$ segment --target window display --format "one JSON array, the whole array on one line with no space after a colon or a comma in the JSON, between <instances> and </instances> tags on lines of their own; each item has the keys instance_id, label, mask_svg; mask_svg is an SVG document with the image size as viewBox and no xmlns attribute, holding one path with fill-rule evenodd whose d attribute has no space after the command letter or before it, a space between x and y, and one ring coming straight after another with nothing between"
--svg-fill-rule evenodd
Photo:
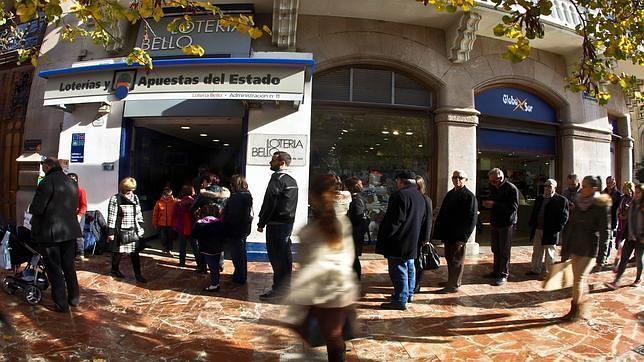
<instances>
[{"instance_id":1,"label":"window display","mask_svg":"<svg viewBox=\"0 0 644 362\"><path fill-rule=\"evenodd\" d=\"M425 112L386 111L338 109L319 107L312 113L311 148L311 167L310 171L312 181L317 175L331 173L337 175L343 180L351 176L355 176L361 179L364 185L364 189L361 195L366 201L371 221L369 230L371 239L375 241L378 225L384 215L390 195L395 189L395 174L403 169L409 169L426 178L430 162L432 148L429 144L430 134L429 128L430 115Z\"/></svg>"}]
</instances>

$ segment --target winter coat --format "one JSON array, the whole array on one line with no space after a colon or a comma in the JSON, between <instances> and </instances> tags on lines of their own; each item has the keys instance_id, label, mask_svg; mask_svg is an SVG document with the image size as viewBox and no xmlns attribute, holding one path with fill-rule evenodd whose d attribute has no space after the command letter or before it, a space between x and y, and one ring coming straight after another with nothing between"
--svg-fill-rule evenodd
<instances>
[{"instance_id":1,"label":"winter coat","mask_svg":"<svg viewBox=\"0 0 644 362\"><path fill-rule=\"evenodd\" d=\"M518 202L519 198L519 192L515 185L506 180L497 188L493 186L491 188L491 198L494 202L491 212L491 226L500 228L512 226L517 223Z\"/></svg>"},{"instance_id":2,"label":"winter coat","mask_svg":"<svg viewBox=\"0 0 644 362\"><path fill-rule=\"evenodd\" d=\"M54 167L48 171L42 182L38 186L36 192L30 204L29 211L32 215L31 224L31 235L33 240L38 243L57 243L76 239L83 236L77 219L78 197L78 188L75 182L65 175L61 167Z\"/></svg>"},{"instance_id":3,"label":"winter coat","mask_svg":"<svg viewBox=\"0 0 644 362\"><path fill-rule=\"evenodd\" d=\"M364 234L367 232L369 221L365 202L358 194L354 194L348 210L347 215L352 224L354 245L354 249L357 257L362 254L362 247L364 243Z\"/></svg>"},{"instance_id":4,"label":"winter coat","mask_svg":"<svg viewBox=\"0 0 644 362\"><path fill-rule=\"evenodd\" d=\"M575 202L576 206L569 220L566 234L568 239L566 242L568 252L575 255L589 257L597 257L599 245L608 245L608 233L610 226L610 207L612 202L610 197L605 194L597 194L593 196L593 204L584 211L580 206L579 199L581 195L580 193Z\"/></svg>"},{"instance_id":5,"label":"winter coat","mask_svg":"<svg viewBox=\"0 0 644 362\"><path fill-rule=\"evenodd\" d=\"M270 223L294 224L298 198L298 186L296 181L293 177L283 170L273 173L267 186L262 205L259 214L259 218L258 227L263 228Z\"/></svg>"},{"instance_id":6,"label":"winter coat","mask_svg":"<svg viewBox=\"0 0 644 362\"><path fill-rule=\"evenodd\" d=\"M137 195L133 194L131 199L121 193L113 195L109 200L108 207L108 216L107 220L108 230L108 235L116 235L119 230L135 230L139 237L143 237L144 233L144 222L139 200Z\"/></svg>"},{"instance_id":7,"label":"winter coat","mask_svg":"<svg viewBox=\"0 0 644 362\"><path fill-rule=\"evenodd\" d=\"M289 289L289 293L285 303L297 306L315 306L323 308L341 308L353 304L357 298L358 287L356 275L353 269L354 255L352 231L351 223L346 214L351 200L350 194L345 191L336 201L334 207L336 216L341 228L341 245L337 247L329 246L324 234L318 230L325 225L318 225L314 221L302 228L298 235L300 242L298 250L300 269L294 276Z\"/></svg>"},{"instance_id":8,"label":"winter coat","mask_svg":"<svg viewBox=\"0 0 644 362\"><path fill-rule=\"evenodd\" d=\"M559 234L563 229L566 224L569 215L568 210L568 200L564 197L555 193L545 207L544 214L542 245L556 245L559 238ZM543 195L539 195L535 201L529 223L532 228L531 241L534 236L538 226L538 216L542 205L545 199Z\"/></svg>"},{"instance_id":9,"label":"winter coat","mask_svg":"<svg viewBox=\"0 0 644 362\"><path fill-rule=\"evenodd\" d=\"M193 213L191 212L191 208L194 202L193 196L184 196L181 200L176 203L173 212L174 230L181 235L186 236L190 236L192 231L193 219Z\"/></svg>"},{"instance_id":10,"label":"winter coat","mask_svg":"<svg viewBox=\"0 0 644 362\"><path fill-rule=\"evenodd\" d=\"M209 185L206 189L202 189L191 207L191 210L197 219L207 216L218 216L224 209L226 201L230 196L230 192L227 188L216 185Z\"/></svg>"},{"instance_id":11,"label":"winter coat","mask_svg":"<svg viewBox=\"0 0 644 362\"><path fill-rule=\"evenodd\" d=\"M175 206L177 201L174 197L170 196L162 196L156 203L153 212L152 224L156 226L163 227L172 227L174 224L173 214Z\"/></svg>"},{"instance_id":12,"label":"winter coat","mask_svg":"<svg viewBox=\"0 0 644 362\"><path fill-rule=\"evenodd\" d=\"M388 206L383 220L379 228L378 237L376 247L376 253L389 257L395 257L402 258L406 260L415 259L417 255L418 244L420 240L426 240L430 221L432 215L428 215L427 204L423 196L417 189L415 185L408 185L390 195Z\"/></svg>"},{"instance_id":13,"label":"winter coat","mask_svg":"<svg viewBox=\"0 0 644 362\"><path fill-rule=\"evenodd\" d=\"M476 196L465 186L459 189L454 188L447 193L442 202L436 221L434 235L434 239L441 240L446 243L450 243L458 241L467 242L476 225L478 208Z\"/></svg>"},{"instance_id":14,"label":"winter coat","mask_svg":"<svg viewBox=\"0 0 644 362\"><path fill-rule=\"evenodd\" d=\"M611 220L610 224L611 230L615 230L617 226L618 220L617 214L621 199L623 195L616 187L611 190L606 188L601 192L610 196L612 201L612 204L610 212Z\"/></svg>"},{"instance_id":15,"label":"winter coat","mask_svg":"<svg viewBox=\"0 0 644 362\"><path fill-rule=\"evenodd\" d=\"M86 191L81 187L78 185L78 194L79 198L78 201L77 216L81 216L80 217L84 216L87 211Z\"/></svg>"},{"instance_id":16,"label":"winter coat","mask_svg":"<svg viewBox=\"0 0 644 362\"><path fill-rule=\"evenodd\" d=\"M636 240L640 242L640 243L644 243L644 212L642 209L643 205L638 202L634 200L630 207L628 211L628 240Z\"/></svg>"},{"instance_id":17,"label":"winter coat","mask_svg":"<svg viewBox=\"0 0 644 362\"><path fill-rule=\"evenodd\" d=\"M253 199L251 193L247 190L240 190L240 191L233 193L227 201L224 210L224 226L226 237L236 239L244 239L250 234L253 217Z\"/></svg>"},{"instance_id":18,"label":"winter coat","mask_svg":"<svg viewBox=\"0 0 644 362\"><path fill-rule=\"evenodd\" d=\"M199 241L199 251L204 254L213 255L223 252L225 243L224 224L221 218L211 216L207 216L196 221L193 227L191 236Z\"/></svg>"}]
</instances>

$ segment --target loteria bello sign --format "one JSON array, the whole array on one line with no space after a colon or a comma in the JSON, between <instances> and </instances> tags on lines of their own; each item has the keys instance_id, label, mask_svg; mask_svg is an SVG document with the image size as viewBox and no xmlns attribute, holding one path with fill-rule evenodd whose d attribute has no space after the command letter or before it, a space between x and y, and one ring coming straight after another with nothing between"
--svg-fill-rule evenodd
<instances>
[{"instance_id":1,"label":"loteria bello sign","mask_svg":"<svg viewBox=\"0 0 644 362\"><path fill-rule=\"evenodd\" d=\"M305 69L297 67L234 66L220 66L202 66L185 68L177 67L157 68L150 72L140 69L130 69L80 73L49 78L46 87L44 105L51 105L126 100L159 99L196 99L200 98L301 101L303 96Z\"/></svg>"},{"instance_id":2,"label":"loteria bello sign","mask_svg":"<svg viewBox=\"0 0 644 362\"><path fill-rule=\"evenodd\" d=\"M185 28L168 31L166 26L177 17L164 17L158 22L151 21L147 23L141 22L136 41L137 47L147 51L154 58L185 56L181 49L192 44L203 46L206 55L211 55L235 57L248 57L251 49L251 37L237 32L235 26L222 26L213 15L198 15L192 17L192 22ZM147 25L152 29L146 29Z\"/></svg>"}]
</instances>

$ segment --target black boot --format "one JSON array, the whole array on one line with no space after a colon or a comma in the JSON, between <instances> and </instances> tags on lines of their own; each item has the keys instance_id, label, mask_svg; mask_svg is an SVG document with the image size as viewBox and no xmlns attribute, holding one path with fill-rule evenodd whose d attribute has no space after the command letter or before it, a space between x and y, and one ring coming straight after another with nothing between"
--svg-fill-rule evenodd
<instances>
[{"instance_id":1,"label":"black boot","mask_svg":"<svg viewBox=\"0 0 644 362\"><path fill-rule=\"evenodd\" d=\"M141 283L145 283L148 281L142 276L141 271L141 266L139 253L131 253L130 255L133 268L136 280Z\"/></svg>"},{"instance_id":2,"label":"black boot","mask_svg":"<svg viewBox=\"0 0 644 362\"><path fill-rule=\"evenodd\" d=\"M117 252L113 252L112 255L112 260L111 275L117 278L124 278L124 275L120 272L119 267L122 256L122 253Z\"/></svg>"},{"instance_id":3,"label":"black boot","mask_svg":"<svg viewBox=\"0 0 644 362\"><path fill-rule=\"evenodd\" d=\"M329 362L344 362L346 354L345 349L327 349L328 359Z\"/></svg>"}]
</instances>

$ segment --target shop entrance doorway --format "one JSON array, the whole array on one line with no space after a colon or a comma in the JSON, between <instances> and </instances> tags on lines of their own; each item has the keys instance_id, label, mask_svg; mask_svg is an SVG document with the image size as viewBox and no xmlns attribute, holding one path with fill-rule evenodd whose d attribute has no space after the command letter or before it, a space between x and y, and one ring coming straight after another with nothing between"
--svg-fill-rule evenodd
<instances>
[{"instance_id":1,"label":"shop entrance doorway","mask_svg":"<svg viewBox=\"0 0 644 362\"><path fill-rule=\"evenodd\" d=\"M201 167L216 173L220 177L222 185L226 186L231 175L243 172L245 165L246 125L242 118L227 117L147 117L129 119L130 141L129 169L132 176L137 179L138 186L137 193L144 211L152 210L164 187L171 186L177 198L183 185L193 185Z\"/></svg>"}]
</instances>

